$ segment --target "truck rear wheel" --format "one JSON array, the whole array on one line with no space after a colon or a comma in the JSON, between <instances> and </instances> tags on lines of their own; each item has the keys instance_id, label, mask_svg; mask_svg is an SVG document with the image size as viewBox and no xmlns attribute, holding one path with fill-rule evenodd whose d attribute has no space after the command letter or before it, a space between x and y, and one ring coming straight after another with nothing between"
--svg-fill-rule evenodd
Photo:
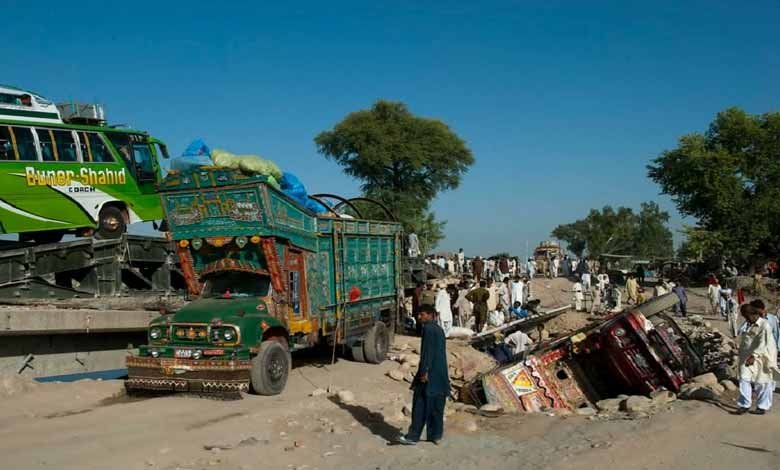
<instances>
[{"instance_id":1,"label":"truck rear wheel","mask_svg":"<svg viewBox=\"0 0 780 470\"><path fill-rule=\"evenodd\" d=\"M385 360L389 351L390 343L390 338L388 330L384 323L376 323L367 333L363 342L363 351L366 362L374 364L379 364Z\"/></svg>"},{"instance_id":2,"label":"truck rear wheel","mask_svg":"<svg viewBox=\"0 0 780 470\"><path fill-rule=\"evenodd\" d=\"M364 352L363 342L357 342L351 346L351 351L353 360L357 362L366 362Z\"/></svg>"},{"instance_id":3,"label":"truck rear wheel","mask_svg":"<svg viewBox=\"0 0 780 470\"><path fill-rule=\"evenodd\" d=\"M277 395L284 390L289 374L291 367L291 358L287 348L277 341L271 340L267 340L262 342L257 355L252 360L252 366L250 374L252 388L255 394L264 395Z\"/></svg>"}]
</instances>

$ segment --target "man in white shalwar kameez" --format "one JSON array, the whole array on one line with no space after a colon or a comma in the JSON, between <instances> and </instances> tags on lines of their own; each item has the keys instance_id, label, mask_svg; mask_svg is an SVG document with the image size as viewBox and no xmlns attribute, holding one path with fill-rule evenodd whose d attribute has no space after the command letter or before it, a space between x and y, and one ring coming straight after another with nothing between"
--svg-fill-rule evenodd
<instances>
[{"instance_id":1,"label":"man in white shalwar kameez","mask_svg":"<svg viewBox=\"0 0 780 470\"><path fill-rule=\"evenodd\" d=\"M766 319L762 318L758 309L749 304L745 304L739 309L747 323L739 338L739 385L740 395L737 402L739 409L735 414L743 414L751 408L753 391L757 396L757 408L754 414L762 415L771 409L774 386L774 373L778 372L777 357L778 350L770 327Z\"/></svg>"},{"instance_id":2,"label":"man in white shalwar kameez","mask_svg":"<svg viewBox=\"0 0 780 470\"><path fill-rule=\"evenodd\" d=\"M725 318L725 312L721 312L720 305L721 291L721 287L717 279L713 283L708 286L707 296L710 302L710 306L714 315L723 315Z\"/></svg>"},{"instance_id":3,"label":"man in white shalwar kameez","mask_svg":"<svg viewBox=\"0 0 780 470\"><path fill-rule=\"evenodd\" d=\"M451 309L451 301L450 296L445 287L440 284L435 299L435 307L438 317L438 322L444 332L446 338L449 334L452 327L453 317Z\"/></svg>"},{"instance_id":4,"label":"man in white shalwar kameez","mask_svg":"<svg viewBox=\"0 0 780 470\"><path fill-rule=\"evenodd\" d=\"M533 279L535 277L536 271L536 263L532 258L528 258L526 265L526 267L529 278Z\"/></svg>"},{"instance_id":5,"label":"man in white shalwar kameez","mask_svg":"<svg viewBox=\"0 0 780 470\"><path fill-rule=\"evenodd\" d=\"M524 303L524 283L520 280L517 276L511 284L510 289L510 300L513 306L515 302L519 302L522 306Z\"/></svg>"},{"instance_id":6,"label":"man in white shalwar kameez","mask_svg":"<svg viewBox=\"0 0 780 470\"><path fill-rule=\"evenodd\" d=\"M578 281L573 284L573 288L575 305L575 310L579 312L583 310L583 303L584 299L583 288L582 284Z\"/></svg>"}]
</instances>

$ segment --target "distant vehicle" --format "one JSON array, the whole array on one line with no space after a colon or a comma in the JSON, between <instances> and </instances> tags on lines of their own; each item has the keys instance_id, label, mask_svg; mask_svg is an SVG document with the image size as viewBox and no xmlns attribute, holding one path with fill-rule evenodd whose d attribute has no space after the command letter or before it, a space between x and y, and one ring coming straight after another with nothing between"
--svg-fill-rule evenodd
<instances>
[{"instance_id":1,"label":"distant vehicle","mask_svg":"<svg viewBox=\"0 0 780 470\"><path fill-rule=\"evenodd\" d=\"M162 175L158 158L168 156L164 143L140 131L106 126L101 106L70 103L59 107L38 94L12 87L0 86L0 233L18 233L22 241L58 242L65 233L89 235L95 232L99 238L118 238L126 231L126 225L137 222L163 219L163 213L155 187Z\"/></svg>"},{"instance_id":2,"label":"distant vehicle","mask_svg":"<svg viewBox=\"0 0 780 470\"><path fill-rule=\"evenodd\" d=\"M397 321L401 291L401 227L400 223L339 216L335 210L316 215L268 183L267 176L245 175L239 171L205 167L181 173L169 173L160 189L173 241L178 248L183 272L191 293L200 297L174 313L156 318L149 324L148 345L140 346L138 354L127 357L128 377L125 383L128 391L149 390L212 393L251 391L268 396L283 392L291 365L290 351L309 348L321 344L351 352L354 359L377 364L385 359Z\"/></svg>"},{"instance_id":3,"label":"distant vehicle","mask_svg":"<svg viewBox=\"0 0 780 470\"><path fill-rule=\"evenodd\" d=\"M561 258L563 254L563 251L559 243L552 241L544 241L539 244L534 250L533 256L535 261L539 262L543 260L547 261L546 260L552 257L557 257Z\"/></svg>"}]
</instances>

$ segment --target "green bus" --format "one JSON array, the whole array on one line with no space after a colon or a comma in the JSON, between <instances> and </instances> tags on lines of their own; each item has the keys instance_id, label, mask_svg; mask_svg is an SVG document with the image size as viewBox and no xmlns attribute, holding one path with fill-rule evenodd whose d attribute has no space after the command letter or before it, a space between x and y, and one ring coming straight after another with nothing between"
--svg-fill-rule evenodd
<instances>
[{"instance_id":1,"label":"green bus","mask_svg":"<svg viewBox=\"0 0 780 470\"><path fill-rule=\"evenodd\" d=\"M19 234L20 240L47 243L57 242L67 233L83 236L95 235L99 238L119 238L126 230L127 225L137 222L163 219L163 214L156 186L162 176L159 158L169 158L164 143L141 131L107 126L102 116L102 109L96 105L55 105L38 94L12 87L0 86L0 234Z\"/></svg>"}]
</instances>

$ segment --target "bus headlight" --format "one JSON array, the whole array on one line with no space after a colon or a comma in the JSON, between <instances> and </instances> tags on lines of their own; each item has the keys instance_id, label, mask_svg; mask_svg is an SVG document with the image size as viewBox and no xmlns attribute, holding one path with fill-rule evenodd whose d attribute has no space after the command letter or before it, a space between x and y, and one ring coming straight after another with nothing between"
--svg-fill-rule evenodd
<instances>
[{"instance_id":1,"label":"bus headlight","mask_svg":"<svg viewBox=\"0 0 780 470\"><path fill-rule=\"evenodd\" d=\"M156 340L160 339L162 336L162 329L158 327L152 327L149 334L151 339Z\"/></svg>"},{"instance_id":2,"label":"bus headlight","mask_svg":"<svg viewBox=\"0 0 780 470\"><path fill-rule=\"evenodd\" d=\"M226 328L223 332L223 337L225 341L232 341L235 337L235 332L234 330L230 328Z\"/></svg>"},{"instance_id":3,"label":"bus headlight","mask_svg":"<svg viewBox=\"0 0 780 470\"><path fill-rule=\"evenodd\" d=\"M201 359L201 358L203 354L201 350L194 350L192 354L192 358L196 360Z\"/></svg>"},{"instance_id":4,"label":"bus headlight","mask_svg":"<svg viewBox=\"0 0 780 470\"><path fill-rule=\"evenodd\" d=\"M198 238L196 238L192 240L191 245L193 249L198 250L202 247L203 242L202 239Z\"/></svg>"},{"instance_id":5,"label":"bus headlight","mask_svg":"<svg viewBox=\"0 0 780 470\"><path fill-rule=\"evenodd\" d=\"M239 248L243 248L247 243L247 238L244 236L240 236L236 238L236 244Z\"/></svg>"},{"instance_id":6,"label":"bus headlight","mask_svg":"<svg viewBox=\"0 0 780 470\"><path fill-rule=\"evenodd\" d=\"M159 350L155 349L152 349L150 352L151 356L155 358L159 357L160 354Z\"/></svg>"}]
</instances>

